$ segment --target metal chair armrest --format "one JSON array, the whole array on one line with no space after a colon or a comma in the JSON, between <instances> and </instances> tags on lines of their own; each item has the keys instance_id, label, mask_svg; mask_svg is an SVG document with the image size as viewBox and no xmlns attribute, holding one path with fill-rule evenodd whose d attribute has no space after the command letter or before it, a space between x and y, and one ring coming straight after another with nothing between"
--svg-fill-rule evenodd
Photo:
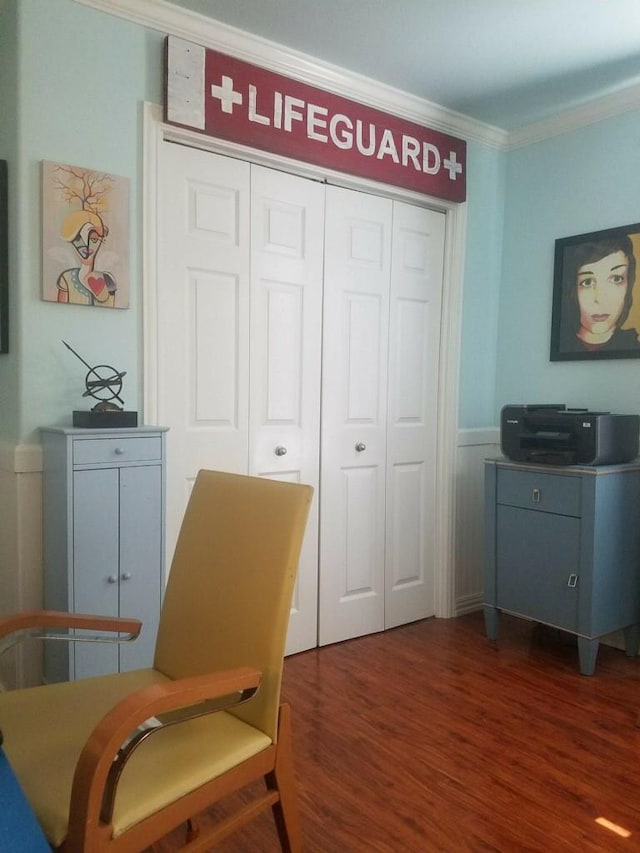
<instances>
[{"instance_id":1,"label":"metal chair armrest","mask_svg":"<svg viewBox=\"0 0 640 853\"><path fill-rule=\"evenodd\" d=\"M60 611L40 610L32 610L0 618L0 656L13 646L27 639L60 640L70 642L125 642L134 640L139 636L143 623L137 619L70 613ZM84 634L68 634L69 630L112 632L118 635L114 637Z\"/></svg>"}]
</instances>

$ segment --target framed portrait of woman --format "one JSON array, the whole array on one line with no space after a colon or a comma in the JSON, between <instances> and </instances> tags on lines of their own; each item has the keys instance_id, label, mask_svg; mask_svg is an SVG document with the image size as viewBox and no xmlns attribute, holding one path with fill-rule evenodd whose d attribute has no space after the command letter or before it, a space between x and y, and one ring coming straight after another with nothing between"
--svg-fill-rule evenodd
<instances>
[{"instance_id":1,"label":"framed portrait of woman","mask_svg":"<svg viewBox=\"0 0 640 853\"><path fill-rule=\"evenodd\" d=\"M553 299L550 361L632 358L640 358L640 292L636 287L637 271L637 259L640 255L640 223L555 240Z\"/></svg>"}]
</instances>

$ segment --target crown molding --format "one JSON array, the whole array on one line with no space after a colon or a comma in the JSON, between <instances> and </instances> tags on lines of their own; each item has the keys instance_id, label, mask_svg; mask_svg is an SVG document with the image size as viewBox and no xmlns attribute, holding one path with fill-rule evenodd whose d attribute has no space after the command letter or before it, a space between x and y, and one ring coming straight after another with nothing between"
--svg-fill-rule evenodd
<instances>
[{"instance_id":1,"label":"crown molding","mask_svg":"<svg viewBox=\"0 0 640 853\"><path fill-rule=\"evenodd\" d=\"M148 28L185 39L296 79L439 131L501 149L507 149L508 133L501 129L481 122L361 75L356 74L284 46L221 23L206 16L177 7L166 0L75 0L78 4L119 17Z\"/></svg>"},{"instance_id":2,"label":"crown molding","mask_svg":"<svg viewBox=\"0 0 640 853\"><path fill-rule=\"evenodd\" d=\"M214 20L207 16L177 7L167 0L74 0L80 4L165 34L177 36L215 50L233 55L245 61L358 101L436 130L507 151L527 146L633 110L640 109L640 85L635 85L621 91L597 98L562 113L509 131L485 123L360 75Z\"/></svg>"},{"instance_id":3,"label":"crown molding","mask_svg":"<svg viewBox=\"0 0 640 853\"><path fill-rule=\"evenodd\" d=\"M562 113L527 125L509 132L506 146L507 150L513 150L577 130L583 127L629 112L640 109L640 85L636 84L618 92L596 98L579 106L566 110Z\"/></svg>"}]
</instances>

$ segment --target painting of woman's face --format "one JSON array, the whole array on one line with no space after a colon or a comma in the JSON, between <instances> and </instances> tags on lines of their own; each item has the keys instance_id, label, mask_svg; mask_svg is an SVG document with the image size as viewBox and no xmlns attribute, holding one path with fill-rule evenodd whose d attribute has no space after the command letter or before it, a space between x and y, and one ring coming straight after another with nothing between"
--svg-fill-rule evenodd
<instances>
[{"instance_id":1,"label":"painting of woman's face","mask_svg":"<svg viewBox=\"0 0 640 853\"><path fill-rule=\"evenodd\" d=\"M636 270L640 259L640 223L561 238L555 241L550 361L640 358L640 286L637 282Z\"/></svg>"},{"instance_id":2,"label":"painting of woman's face","mask_svg":"<svg viewBox=\"0 0 640 853\"><path fill-rule=\"evenodd\" d=\"M578 268L576 279L576 291L580 314L580 328L577 336L586 343L597 344L606 342L614 333L625 305L625 299L628 287L628 276L629 262L627 256L621 249L599 260L584 264Z\"/></svg>"},{"instance_id":3,"label":"painting of woman's face","mask_svg":"<svg viewBox=\"0 0 640 853\"><path fill-rule=\"evenodd\" d=\"M84 263L90 261L97 253L103 241L102 237L91 223L87 222L82 227L76 236L71 242L73 247Z\"/></svg>"}]
</instances>

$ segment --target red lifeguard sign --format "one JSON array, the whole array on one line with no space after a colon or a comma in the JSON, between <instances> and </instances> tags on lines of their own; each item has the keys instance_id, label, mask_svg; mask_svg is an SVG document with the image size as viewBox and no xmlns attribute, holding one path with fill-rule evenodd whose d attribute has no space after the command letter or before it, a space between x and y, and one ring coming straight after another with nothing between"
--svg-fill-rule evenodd
<instances>
[{"instance_id":1,"label":"red lifeguard sign","mask_svg":"<svg viewBox=\"0 0 640 853\"><path fill-rule=\"evenodd\" d=\"M462 202L466 197L466 142L451 136L402 119L323 90L181 39L169 36L167 40L167 68L165 118L167 122L196 130L208 135L345 173L390 184L451 201Z\"/></svg>"}]
</instances>

